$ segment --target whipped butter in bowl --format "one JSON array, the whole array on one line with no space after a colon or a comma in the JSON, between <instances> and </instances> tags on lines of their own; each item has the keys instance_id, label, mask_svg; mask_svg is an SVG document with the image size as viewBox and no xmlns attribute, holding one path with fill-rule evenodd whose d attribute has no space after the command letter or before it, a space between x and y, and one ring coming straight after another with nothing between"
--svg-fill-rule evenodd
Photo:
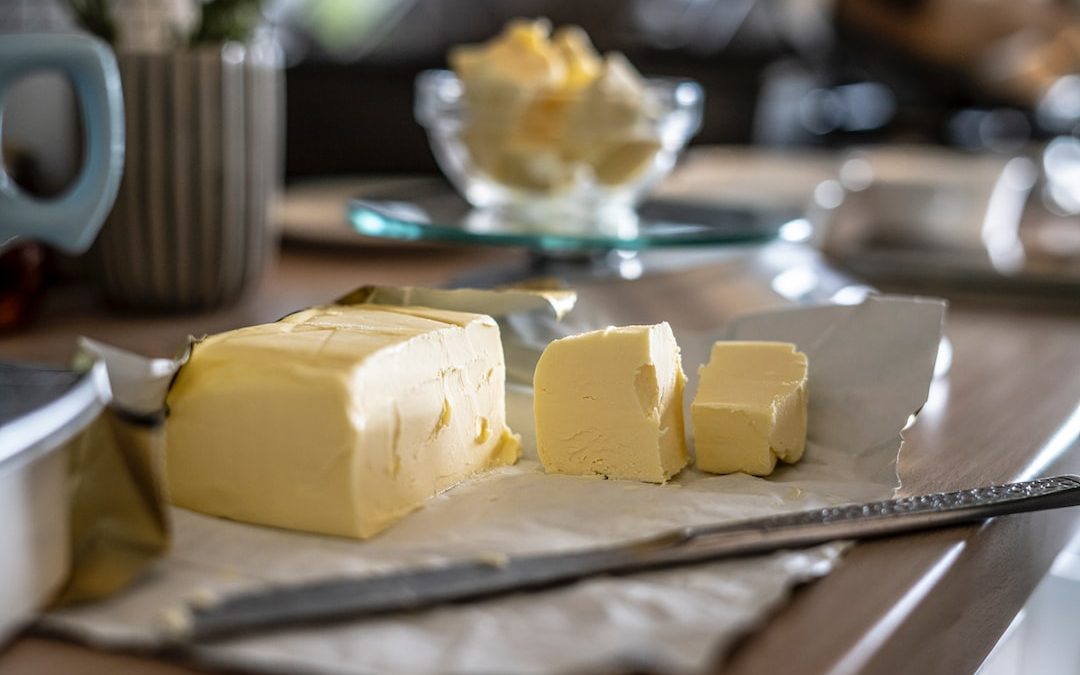
<instances>
[{"instance_id":1,"label":"whipped butter in bowl","mask_svg":"<svg viewBox=\"0 0 1080 675\"><path fill-rule=\"evenodd\" d=\"M552 220L590 227L617 226L650 189L672 169L679 152L700 126L703 100L701 87L688 79L643 78L621 53L598 54L581 28L563 27L553 31L549 22L516 20L486 44L458 46L448 55L452 71L427 71L419 76L416 86L416 117L428 132L432 150L444 172L474 208L510 211L517 218L553 226Z\"/></svg>"}]
</instances>

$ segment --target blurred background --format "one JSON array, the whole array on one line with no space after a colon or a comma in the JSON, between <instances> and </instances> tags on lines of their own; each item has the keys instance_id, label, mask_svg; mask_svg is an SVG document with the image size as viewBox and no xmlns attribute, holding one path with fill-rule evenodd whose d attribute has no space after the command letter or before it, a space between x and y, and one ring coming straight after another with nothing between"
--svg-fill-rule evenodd
<instances>
[{"instance_id":1,"label":"blurred background","mask_svg":"<svg viewBox=\"0 0 1080 675\"><path fill-rule=\"evenodd\" d=\"M485 41L515 17L548 17L554 25L583 26L600 51L621 50L644 76L675 76L697 80L705 91L704 123L682 165L662 190L723 202L789 207L813 214L817 242L839 266L873 281L943 282L980 290L1026 288L1076 298L1080 271L1080 2L1068 0L432 0L0 0L0 32L89 30L110 40L119 55L177 50L181 33L194 45L238 39L273 45L283 86L252 107L273 112L265 166L286 187L284 208L253 227L284 233L286 241L317 241L335 227L343 237L342 203L367 177L439 175L428 139L413 115L414 79L422 70L447 67L446 54L453 45ZM37 195L55 195L68 183L80 163L79 123L71 92L61 76L46 73L26 78L8 96L3 138L4 159L18 182ZM40 275L60 281L82 278L84 265L32 247L3 255L4 288L40 288ZM159 309L189 309L233 301L262 263L259 259L232 292L200 302L156 302ZM133 100L142 85L125 82L127 97ZM5 321L18 324L24 302ZM120 226L107 224L102 239ZM335 189L311 191L320 182Z\"/></svg>"},{"instance_id":2,"label":"blurred background","mask_svg":"<svg viewBox=\"0 0 1080 675\"><path fill-rule=\"evenodd\" d=\"M576 24L585 28L601 51L620 50L646 75L674 75L696 79L706 88L706 117L694 144L748 144L774 147L829 146L892 142L923 142L975 151L1010 153L1062 134L1075 136L1080 118L1080 4L1064 0L599 0L587 3L555 0L251 0L229 3L258 14L283 50L287 69L285 179L333 174L437 172L426 139L412 116L413 79L421 70L446 66L446 50L456 44L486 40L513 17L548 17L555 25ZM5 123L4 143L36 190L55 191L78 162L65 151L78 127L65 117L63 88L27 82L41 90L37 96L15 95ZM71 6L95 4L52 0L0 0L0 31L72 30L78 26ZM136 24L121 47L153 48L153 14L181 23L191 11L192 0L119 0L110 4L120 20Z\"/></svg>"},{"instance_id":3,"label":"blurred background","mask_svg":"<svg viewBox=\"0 0 1080 675\"><path fill-rule=\"evenodd\" d=\"M487 39L514 16L548 16L554 23L583 25L601 51L623 51L644 75L674 75L696 79L706 88L705 126L694 142L783 146L828 146L895 141L936 143L973 150L1014 152L1028 142L1074 131L1080 116L1080 21L1076 4L1037 1L935 0L648 0L582 2L440 2L288 2L279 6L283 44L288 57L289 125L287 176L294 177L332 172L434 170L423 134L411 121L411 82L420 69L443 66L450 45ZM328 139L327 126L351 131Z\"/></svg>"}]
</instances>

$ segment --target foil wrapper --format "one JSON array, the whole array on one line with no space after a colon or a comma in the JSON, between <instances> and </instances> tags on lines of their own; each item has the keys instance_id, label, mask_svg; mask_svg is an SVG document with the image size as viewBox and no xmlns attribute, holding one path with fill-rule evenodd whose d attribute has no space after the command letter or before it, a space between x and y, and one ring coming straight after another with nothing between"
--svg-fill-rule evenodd
<instances>
[{"instance_id":1,"label":"foil wrapper","mask_svg":"<svg viewBox=\"0 0 1080 675\"><path fill-rule=\"evenodd\" d=\"M53 603L54 607L104 598L128 586L156 559L169 548L170 525L161 482L160 462L163 451L160 418L134 418L116 409L107 409L85 430L71 441L68 448L71 515L71 575Z\"/></svg>"},{"instance_id":2,"label":"foil wrapper","mask_svg":"<svg viewBox=\"0 0 1080 675\"><path fill-rule=\"evenodd\" d=\"M465 289L434 289L415 287L364 286L338 299L335 304L349 305L366 303L373 304L403 306L411 305L491 315L498 322L503 345L508 385L508 405L513 407L514 385L531 388L535 366L544 348L551 340L569 334L558 322L575 306L577 296L575 291L556 287L541 280L531 284L495 290ZM532 429L518 431L528 438L532 436Z\"/></svg>"},{"instance_id":3,"label":"foil wrapper","mask_svg":"<svg viewBox=\"0 0 1080 675\"><path fill-rule=\"evenodd\" d=\"M112 404L68 444L69 481L71 573L51 605L57 607L106 598L133 583L153 561L168 550L171 531L163 479L164 459L164 393L186 355L176 359L149 359L83 338L75 362L76 369L85 369L95 361L104 361L112 390Z\"/></svg>"}]
</instances>

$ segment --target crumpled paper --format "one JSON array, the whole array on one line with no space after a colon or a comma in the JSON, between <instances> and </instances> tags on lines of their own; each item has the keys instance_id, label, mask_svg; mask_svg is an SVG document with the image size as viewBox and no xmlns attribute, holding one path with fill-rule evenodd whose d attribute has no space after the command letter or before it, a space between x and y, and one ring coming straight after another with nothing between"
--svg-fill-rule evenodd
<instances>
[{"instance_id":1,"label":"crumpled paper","mask_svg":"<svg viewBox=\"0 0 1080 675\"><path fill-rule=\"evenodd\" d=\"M233 523L174 508L175 546L142 584L102 603L52 612L44 620L47 627L105 647L152 648L164 643L177 610L235 592L330 577L375 574L411 565L506 554L579 549L640 538L678 526L723 522L790 511L890 497L898 485L894 467L902 428L925 400L940 339L944 305L941 301L874 296L859 306L792 309L736 320L723 335L678 334L689 376L715 338L791 340L808 354L811 365L809 439L805 459L764 479L745 475L711 476L689 469L667 485L544 474L527 442L525 460L451 489L377 538L360 542ZM697 673L780 604L795 584L827 573L838 563L842 542L811 549L615 578L597 578L541 593L523 593L470 604L336 624L279 631L190 648L190 656L218 665L278 672L345 673L536 673L639 669ZM531 426L531 399L523 387L512 387L508 402L510 422L519 431Z\"/></svg>"}]
</instances>

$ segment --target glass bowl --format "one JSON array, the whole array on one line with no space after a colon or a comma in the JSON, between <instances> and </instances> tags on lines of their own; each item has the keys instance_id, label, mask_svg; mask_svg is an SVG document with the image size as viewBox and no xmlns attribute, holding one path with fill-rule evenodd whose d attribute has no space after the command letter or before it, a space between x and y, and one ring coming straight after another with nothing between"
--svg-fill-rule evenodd
<instances>
[{"instance_id":1,"label":"glass bowl","mask_svg":"<svg viewBox=\"0 0 1080 675\"><path fill-rule=\"evenodd\" d=\"M517 222L559 223L561 229L623 227L634 206L672 169L681 150L700 127L704 95L698 83L686 79L647 78L641 98L612 97L607 100L577 96L523 98L520 93L505 89L470 93L452 71L432 70L421 73L416 80L415 116L426 131L436 159L447 178L475 209L508 211Z\"/></svg>"}]
</instances>

